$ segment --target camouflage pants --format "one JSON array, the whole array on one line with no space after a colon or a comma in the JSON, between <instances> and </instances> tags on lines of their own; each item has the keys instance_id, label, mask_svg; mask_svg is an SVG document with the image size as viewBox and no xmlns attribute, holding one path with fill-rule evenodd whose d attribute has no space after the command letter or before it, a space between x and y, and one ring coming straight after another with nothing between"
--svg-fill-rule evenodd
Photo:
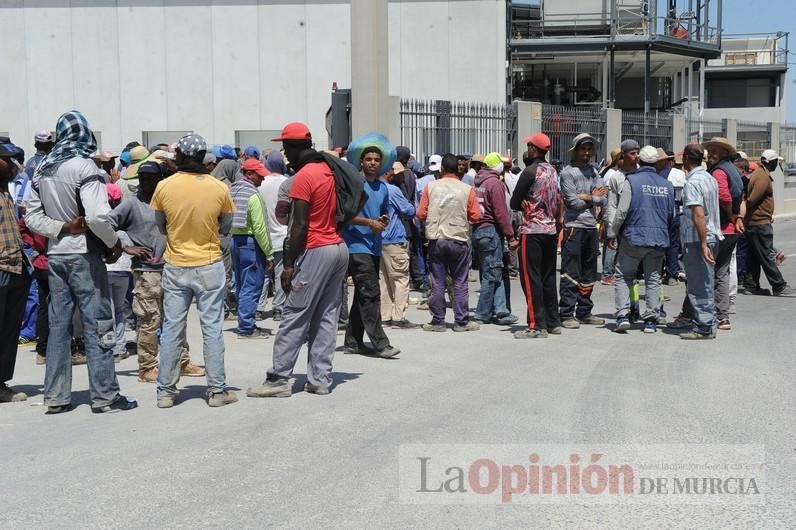
<instances>
[{"instance_id":1,"label":"camouflage pants","mask_svg":"<svg viewBox=\"0 0 796 530\"><path fill-rule=\"evenodd\" d=\"M158 367L159 338L157 334L162 322L163 304L162 273L158 271L145 271L135 270L134 275L134 283L132 309L138 320L137 352L139 364L139 372ZM180 365L185 366L190 362L189 347L186 338L183 337Z\"/></svg>"}]
</instances>

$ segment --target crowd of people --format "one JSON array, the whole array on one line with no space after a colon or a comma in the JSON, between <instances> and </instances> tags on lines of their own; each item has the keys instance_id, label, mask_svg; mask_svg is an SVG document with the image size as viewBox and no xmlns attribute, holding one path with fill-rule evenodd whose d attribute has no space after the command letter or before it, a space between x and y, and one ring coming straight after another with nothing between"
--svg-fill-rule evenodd
<instances>
[{"instance_id":1,"label":"crowd of people","mask_svg":"<svg viewBox=\"0 0 796 530\"><path fill-rule=\"evenodd\" d=\"M224 319L235 319L238 340L271 338L274 331L257 325L268 318L276 324L272 363L262 384L246 390L248 397L290 397L292 375L302 345L308 346L307 392L324 395L331 391L338 330L345 330L343 353L393 358L400 354L386 331L418 328L428 332L447 332L446 310L453 308L453 332L474 332L484 325L511 326L520 319L511 309L511 279L517 277L526 299L526 324L512 334L517 339L546 338L584 325L603 326L607 322L593 313L592 291L599 281L615 290L615 333L627 333L635 323L647 334L663 326L682 330L682 340L713 339L718 330L729 330L737 293L781 296L794 294L778 269L785 255L773 246L773 175L782 158L768 148L756 164L722 137L687 145L677 154L627 138L600 164L595 163L597 140L586 132L573 138L566 167L547 160L552 141L542 132L528 136L522 166L502 154L434 154L423 164L406 145L396 147L376 132L355 139L345 150L317 151L306 124L288 123L276 139L282 150L209 146L201 135L191 133L172 145L143 146L132 141L120 155L98 151L94 136L83 114L74 110L59 117L54 135L44 130L35 135L36 154L29 159L8 137L0 139L0 402L23 401L27 395L10 388L19 346L35 342L37 363L45 365L44 401L49 415L72 410L72 365L87 363L92 412L134 410L138 402L121 394L114 363L130 355L124 332L135 328L139 381L156 384L159 409L176 405L179 377L207 377L207 405L220 408L239 399L226 385ZM203 339L204 368L192 363L186 331L189 308L195 302ZM687 293L678 316L667 321L662 285L685 282ZM412 289L423 293L419 308L429 310L430 322L415 324L406 317ZM469 283L481 279L477 306L469 308ZM640 284L644 285L644 312L640 306ZM760 285L761 269L771 290Z\"/></svg>"}]
</instances>

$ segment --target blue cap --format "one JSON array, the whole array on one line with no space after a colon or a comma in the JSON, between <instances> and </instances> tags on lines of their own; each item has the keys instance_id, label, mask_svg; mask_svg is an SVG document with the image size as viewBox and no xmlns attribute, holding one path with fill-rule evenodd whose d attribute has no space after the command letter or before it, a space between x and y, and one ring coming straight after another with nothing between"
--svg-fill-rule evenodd
<instances>
[{"instance_id":1,"label":"blue cap","mask_svg":"<svg viewBox=\"0 0 796 530\"><path fill-rule=\"evenodd\" d=\"M122 165L127 166L130 164L131 160L129 151L124 151L119 157L119 159Z\"/></svg>"},{"instance_id":2,"label":"blue cap","mask_svg":"<svg viewBox=\"0 0 796 530\"><path fill-rule=\"evenodd\" d=\"M216 158L221 158L235 160L238 158L233 147L227 144L225 144L219 148L218 154L216 154L214 148L214 154L218 157Z\"/></svg>"},{"instance_id":3,"label":"blue cap","mask_svg":"<svg viewBox=\"0 0 796 530\"><path fill-rule=\"evenodd\" d=\"M259 158L260 156L260 152L256 147L252 146L245 147L244 154L247 156L255 157Z\"/></svg>"}]
</instances>

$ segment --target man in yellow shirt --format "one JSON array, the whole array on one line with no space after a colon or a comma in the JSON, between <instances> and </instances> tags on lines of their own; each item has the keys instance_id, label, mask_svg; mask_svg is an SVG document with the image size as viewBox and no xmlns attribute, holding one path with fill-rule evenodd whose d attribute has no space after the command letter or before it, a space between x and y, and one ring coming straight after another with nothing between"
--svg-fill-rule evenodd
<instances>
[{"instance_id":1,"label":"man in yellow shirt","mask_svg":"<svg viewBox=\"0 0 796 530\"><path fill-rule=\"evenodd\" d=\"M195 296L204 340L204 356L208 387L207 394L208 406L220 407L237 401L237 396L226 388L224 364L224 344L222 328L225 290L225 274L218 233L230 233L234 208L228 187L208 174L202 162L207 150L206 141L199 135L191 134L180 139L177 148L176 161L178 172L159 183L150 203L155 212L157 225L166 238L165 264L163 274L164 312L157 391L159 408L168 408L174 405L180 373L179 365L182 340L185 333L188 310Z\"/></svg>"},{"instance_id":2,"label":"man in yellow shirt","mask_svg":"<svg viewBox=\"0 0 796 530\"><path fill-rule=\"evenodd\" d=\"M238 303L238 327L237 332L239 338L270 338L269 332L256 326L255 316L266 275L273 266L273 253L266 221L264 202L258 189L268 171L257 158L248 158L241 167L242 176L229 187L235 209L232 225L232 244L231 251L234 269L236 292Z\"/></svg>"}]
</instances>

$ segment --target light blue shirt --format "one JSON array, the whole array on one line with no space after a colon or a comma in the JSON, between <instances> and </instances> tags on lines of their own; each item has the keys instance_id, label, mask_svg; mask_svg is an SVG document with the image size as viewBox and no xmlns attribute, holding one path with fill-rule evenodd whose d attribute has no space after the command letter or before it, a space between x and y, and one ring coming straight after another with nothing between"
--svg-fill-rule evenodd
<instances>
[{"instance_id":1,"label":"light blue shirt","mask_svg":"<svg viewBox=\"0 0 796 530\"><path fill-rule=\"evenodd\" d=\"M718 186L716 180L701 167L697 167L688 173L683 190L683 201L684 209L681 220L681 240L683 244L700 243L699 237L693 219L691 206L701 206L705 213L707 233L707 242L712 243L720 241L724 238L721 232L718 192Z\"/></svg>"}]
</instances>

